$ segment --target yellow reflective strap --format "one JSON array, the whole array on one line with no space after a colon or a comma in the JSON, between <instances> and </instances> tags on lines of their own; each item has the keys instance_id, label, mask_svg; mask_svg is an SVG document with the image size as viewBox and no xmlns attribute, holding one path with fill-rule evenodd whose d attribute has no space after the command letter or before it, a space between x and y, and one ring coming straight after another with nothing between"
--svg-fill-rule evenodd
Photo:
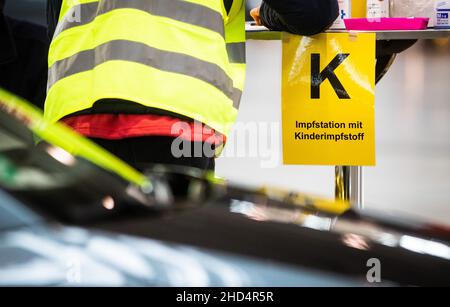
<instances>
[{"instance_id":1,"label":"yellow reflective strap","mask_svg":"<svg viewBox=\"0 0 450 307\"><path fill-rule=\"evenodd\" d=\"M92 49L100 45L113 40L128 40L142 43L158 49L186 54L217 65L226 72L229 72L228 57L223 38L217 33L204 28L180 22L169 18L152 16L144 12L130 9L120 9L100 16L92 23L66 30L52 41L48 62L50 67L57 61L67 58L82 51ZM146 30L136 31L134 26L130 28L130 24ZM95 33L95 35L89 35L85 33Z\"/></svg>"},{"instance_id":2,"label":"yellow reflective strap","mask_svg":"<svg viewBox=\"0 0 450 307\"><path fill-rule=\"evenodd\" d=\"M70 10L78 5L95 2L100 2L97 0L64 0L62 4L59 19L60 21ZM223 0L176 0L179 1L183 1L201 5L221 13L223 12L222 8L223 4Z\"/></svg>"},{"instance_id":3,"label":"yellow reflective strap","mask_svg":"<svg viewBox=\"0 0 450 307\"><path fill-rule=\"evenodd\" d=\"M178 0L109 0L107 1L95 2L78 5L71 11L76 11L77 18L73 18L71 12L59 22L54 36L56 37L62 32L70 28L85 25L94 21L96 17L114 11L122 9L132 9L144 12L154 16L164 17L205 28L218 33L224 37L224 26L222 14L205 6Z\"/></svg>"},{"instance_id":4,"label":"yellow reflective strap","mask_svg":"<svg viewBox=\"0 0 450 307\"><path fill-rule=\"evenodd\" d=\"M228 44L233 43L245 43L246 38L245 35L245 8L244 1L240 0L234 0L232 7L230 11L230 22L226 26L226 41ZM230 72L234 82L234 87L243 91L245 86L246 70L246 63L230 63Z\"/></svg>"},{"instance_id":5,"label":"yellow reflective strap","mask_svg":"<svg viewBox=\"0 0 450 307\"><path fill-rule=\"evenodd\" d=\"M233 0L233 2L229 14L228 12L228 16L229 22L234 20L240 13L245 11L245 7L244 2L243 0ZM223 0L220 1L223 3Z\"/></svg>"},{"instance_id":6,"label":"yellow reflective strap","mask_svg":"<svg viewBox=\"0 0 450 307\"><path fill-rule=\"evenodd\" d=\"M144 44L127 40L115 40L99 46L93 50L89 50L81 52L71 57L55 63L49 71L48 87L51 88L56 82L67 77L80 73L89 71L94 69L98 66L111 61L124 61L136 63L164 71L183 75L201 80L212 85L222 92L231 99L234 99L234 90L232 78L216 65L212 63L200 60L194 57L175 52L162 51Z\"/></svg>"},{"instance_id":7,"label":"yellow reflective strap","mask_svg":"<svg viewBox=\"0 0 450 307\"><path fill-rule=\"evenodd\" d=\"M228 24L229 20L228 14L225 7L224 2L223 0L219 1L221 2L222 15L224 16L224 25Z\"/></svg>"},{"instance_id":8,"label":"yellow reflective strap","mask_svg":"<svg viewBox=\"0 0 450 307\"><path fill-rule=\"evenodd\" d=\"M27 125L37 136L51 144L60 147L73 155L81 157L101 167L118 175L127 181L140 186L148 186L151 184L145 176L124 162L107 151L98 146L89 140L81 136L62 124L50 122L44 118L41 111L23 99L16 96L5 90L0 87L0 106L4 106L8 112L20 113L19 117L25 117Z\"/></svg>"},{"instance_id":9,"label":"yellow reflective strap","mask_svg":"<svg viewBox=\"0 0 450 307\"><path fill-rule=\"evenodd\" d=\"M245 6L241 0L239 1L235 0L231 9L230 14L230 18L228 23L225 28L226 38L226 43L234 43L245 42L246 38L245 29ZM238 1L240 3L240 7L239 5Z\"/></svg>"},{"instance_id":10,"label":"yellow reflective strap","mask_svg":"<svg viewBox=\"0 0 450 307\"><path fill-rule=\"evenodd\" d=\"M45 108L45 116L52 121L56 121L69 114L92 107L94 102L107 97L112 97L136 102L146 106L165 110L186 116L204 123L221 133L227 135L231 124L235 121L238 111L232 108L233 102L223 93L215 87L201 80L180 74L167 72L136 63L124 61L109 61L90 71L77 74L58 81L49 91Z\"/></svg>"},{"instance_id":11,"label":"yellow reflective strap","mask_svg":"<svg viewBox=\"0 0 450 307\"><path fill-rule=\"evenodd\" d=\"M230 64L231 68L231 72L234 84L234 87L241 90L242 91L244 91L245 84L246 70L246 64L236 64L232 63Z\"/></svg>"}]
</instances>

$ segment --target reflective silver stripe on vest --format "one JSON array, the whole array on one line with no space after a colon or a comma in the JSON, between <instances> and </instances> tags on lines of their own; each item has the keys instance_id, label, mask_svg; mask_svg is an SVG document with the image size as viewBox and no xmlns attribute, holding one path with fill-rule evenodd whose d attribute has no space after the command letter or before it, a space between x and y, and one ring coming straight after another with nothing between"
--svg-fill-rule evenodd
<instances>
[{"instance_id":1,"label":"reflective silver stripe on vest","mask_svg":"<svg viewBox=\"0 0 450 307\"><path fill-rule=\"evenodd\" d=\"M48 88L51 88L55 83L64 78L83 72L89 71L100 65L109 61L120 60L138 63L163 71L181 74L199 79L212 85L221 91L233 101L234 105L240 102L235 100L243 92L238 89L234 88L232 79L226 74L224 70L214 63L207 62L188 55L172 52L160 50L146 45L142 43L124 40L114 40L101 45L94 49L86 50L65 59L56 62L49 70Z\"/></svg>"},{"instance_id":2,"label":"reflective silver stripe on vest","mask_svg":"<svg viewBox=\"0 0 450 307\"><path fill-rule=\"evenodd\" d=\"M230 63L241 64L245 64L246 62L246 49L245 42L240 42L242 43L227 43L227 51Z\"/></svg>"},{"instance_id":3,"label":"reflective silver stripe on vest","mask_svg":"<svg viewBox=\"0 0 450 307\"><path fill-rule=\"evenodd\" d=\"M240 105L241 98L243 93L242 91L236 88L234 88L233 96L232 97L233 103L233 107L237 109L239 109Z\"/></svg>"},{"instance_id":4,"label":"reflective silver stripe on vest","mask_svg":"<svg viewBox=\"0 0 450 307\"><path fill-rule=\"evenodd\" d=\"M198 4L177 0L99 0L101 1L82 4L76 6L71 9L58 24L54 36L55 38L62 32L68 29L90 23L98 16L112 11L118 9L135 9L149 13L153 15L165 17L208 29L218 33L224 38L224 23L222 15L220 13L209 8Z\"/></svg>"}]
</instances>

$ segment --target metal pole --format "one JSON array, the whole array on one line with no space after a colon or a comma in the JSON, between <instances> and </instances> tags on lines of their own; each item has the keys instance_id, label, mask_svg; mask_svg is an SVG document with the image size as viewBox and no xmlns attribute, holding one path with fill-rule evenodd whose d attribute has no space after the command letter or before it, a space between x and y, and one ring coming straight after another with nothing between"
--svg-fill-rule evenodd
<instances>
[{"instance_id":1,"label":"metal pole","mask_svg":"<svg viewBox=\"0 0 450 307\"><path fill-rule=\"evenodd\" d=\"M336 166L335 171L335 194L336 200L344 200L348 201L349 199L350 193L349 186L350 188L349 179L349 167L343 166Z\"/></svg>"},{"instance_id":2,"label":"metal pole","mask_svg":"<svg viewBox=\"0 0 450 307\"><path fill-rule=\"evenodd\" d=\"M364 209L363 180L363 168L358 166L336 166L335 171L335 195L337 200L344 200L349 201L353 208Z\"/></svg>"}]
</instances>

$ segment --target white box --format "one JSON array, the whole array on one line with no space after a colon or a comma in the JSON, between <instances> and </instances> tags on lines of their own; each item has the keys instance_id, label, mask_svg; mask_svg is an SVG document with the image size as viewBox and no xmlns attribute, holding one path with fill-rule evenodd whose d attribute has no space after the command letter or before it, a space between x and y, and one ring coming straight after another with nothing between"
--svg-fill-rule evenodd
<instances>
[{"instance_id":1,"label":"white box","mask_svg":"<svg viewBox=\"0 0 450 307\"><path fill-rule=\"evenodd\" d=\"M367 18L375 19L382 18L389 18L390 16L390 0L367 0Z\"/></svg>"},{"instance_id":2,"label":"white box","mask_svg":"<svg viewBox=\"0 0 450 307\"><path fill-rule=\"evenodd\" d=\"M331 29L345 29L345 26L344 19L349 18L351 18L351 0L338 0L339 8L339 15L338 17L331 27ZM357 0L355 1L359 1L361 0ZM315 1L317 0L312 0Z\"/></svg>"},{"instance_id":3,"label":"white box","mask_svg":"<svg viewBox=\"0 0 450 307\"><path fill-rule=\"evenodd\" d=\"M435 29L436 28L450 28L450 0L438 0L436 1L435 12L433 21Z\"/></svg>"}]
</instances>

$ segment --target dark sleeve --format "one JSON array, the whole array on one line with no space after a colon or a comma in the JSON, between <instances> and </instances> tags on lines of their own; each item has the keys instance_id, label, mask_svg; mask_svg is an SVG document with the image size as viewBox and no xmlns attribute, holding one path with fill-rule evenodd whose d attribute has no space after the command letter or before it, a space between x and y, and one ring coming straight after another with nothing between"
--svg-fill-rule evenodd
<instances>
[{"instance_id":1,"label":"dark sleeve","mask_svg":"<svg viewBox=\"0 0 450 307\"><path fill-rule=\"evenodd\" d=\"M0 86L28 100L38 106L42 108L44 103L46 93L47 73L47 59L49 42L47 36L45 27L35 24L10 18L5 18L10 29L11 35L16 52L14 58L8 62L0 65Z\"/></svg>"},{"instance_id":2,"label":"dark sleeve","mask_svg":"<svg viewBox=\"0 0 450 307\"><path fill-rule=\"evenodd\" d=\"M261 7L260 14L262 24L272 30L285 31L301 35L313 35L322 32L331 26L338 16L339 10L337 0L263 0Z\"/></svg>"},{"instance_id":3,"label":"dark sleeve","mask_svg":"<svg viewBox=\"0 0 450 307\"><path fill-rule=\"evenodd\" d=\"M56 29L58 22L61 8L62 4L62 0L47 0L47 22L48 34L49 38L52 38Z\"/></svg>"},{"instance_id":4,"label":"dark sleeve","mask_svg":"<svg viewBox=\"0 0 450 307\"><path fill-rule=\"evenodd\" d=\"M16 55L16 51L15 46L10 28L7 22L3 13L3 9L5 4L5 0L0 0L0 47L1 45L0 52L0 65L12 61Z\"/></svg>"}]
</instances>

